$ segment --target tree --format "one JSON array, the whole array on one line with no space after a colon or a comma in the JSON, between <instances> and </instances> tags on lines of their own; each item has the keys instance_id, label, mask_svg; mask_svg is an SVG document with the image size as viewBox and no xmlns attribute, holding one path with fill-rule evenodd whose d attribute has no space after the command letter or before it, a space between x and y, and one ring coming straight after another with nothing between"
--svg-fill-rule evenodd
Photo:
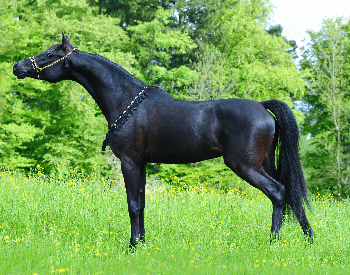
<instances>
[{"instance_id":1,"label":"tree","mask_svg":"<svg viewBox=\"0 0 350 275\"><path fill-rule=\"evenodd\" d=\"M138 25L126 28L130 34L132 43L133 51L140 65L143 76L142 80L151 85L157 85L163 88L169 92L173 92L177 90L186 88L192 81L194 72L189 67L184 65L178 66L178 62L175 62L177 58L186 58L186 54L196 46L186 32L176 29L170 28L171 18L171 11L160 9L156 11L155 19L150 22L146 22L138 21Z\"/></svg>"},{"instance_id":2,"label":"tree","mask_svg":"<svg viewBox=\"0 0 350 275\"><path fill-rule=\"evenodd\" d=\"M213 8L214 12L210 13L206 21L207 35L203 40L216 47L222 57L225 59L223 71L234 72L231 79L236 81L234 87L230 92L233 97L253 99L258 101L274 98L281 100L287 103L292 107L292 100L303 96L304 86L302 79L293 60L293 55L286 52L291 47L281 36L272 36L265 31L268 15L272 9L268 1L237 1L229 0L221 3ZM301 114L296 112L300 118Z\"/></svg>"},{"instance_id":3,"label":"tree","mask_svg":"<svg viewBox=\"0 0 350 275\"><path fill-rule=\"evenodd\" d=\"M130 26L137 25L137 21L151 21L154 19L156 10L161 7L164 8L168 7L164 1L154 0L95 0L97 1L91 0L90 3L93 6L98 6L98 14L100 15L103 13L111 16L115 18L119 18L120 20L119 26L125 29Z\"/></svg>"},{"instance_id":4,"label":"tree","mask_svg":"<svg viewBox=\"0 0 350 275\"><path fill-rule=\"evenodd\" d=\"M349 38L343 30L343 23L341 18L334 19L324 19L322 29L318 32L309 31L311 42L308 49L304 51L301 66L305 74L305 78L308 83L308 87L306 101L313 107L310 111L307 121L312 121L313 123L306 123L304 130L310 132L313 137L313 143L316 147L315 151L306 153L306 163L310 176L309 181L313 189L329 189L331 192L344 195L345 193L350 191L350 156L349 152L350 138L349 131L350 113L349 64L345 62L349 59L349 54L346 50Z\"/></svg>"},{"instance_id":5,"label":"tree","mask_svg":"<svg viewBox=\"0 0 350 275\"><path fill-rule=\"evenodd\" d=\"M227 64L228 61L224 54L220 53L213 45L209 45L203 50L203 54L199 55L199 60L194 66L197 73L194 78L194 81L188 92L192 99L207 100L212 100L233 97L234 95L234 89L238 79L238 70Z\"/></svg>"},{"instance_id":6,"label":"tree","mask_svg":"<svg viewBox=\"0 0 350 275\"><path fill-rule=\"evenodd\" d=\"M283 28L279 23L278 25L272 26L270 26L270 27L267 31L270 35L278 37L282 37ZM288 41L284 36L283 39L287 42L288 42L291 47L287 51L287 53L292 54L294 55L293 59L297 59L299 57L297 54L296 50L298 47L295 40L290 40Z\"/></svg>"}]
</instances>

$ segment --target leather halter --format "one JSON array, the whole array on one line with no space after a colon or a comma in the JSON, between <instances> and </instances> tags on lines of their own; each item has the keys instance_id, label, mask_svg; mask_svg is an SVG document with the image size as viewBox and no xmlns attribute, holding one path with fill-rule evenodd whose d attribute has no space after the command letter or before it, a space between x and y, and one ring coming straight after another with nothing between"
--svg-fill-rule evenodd
<instances>
[{"instance_id":1,"label":"leather halter","mask_svg":"<svg viewBox=\"0 0 350 275\"><path fill-rule=\"evenodd\" d=\"M40 80L39 75L40 72L45 69L65 59L71 54L72 54L73 51L77 51L76 50L73 46L73 48L69 53L62 57L50 64L40 68L41 67L38 67L36 63L35 58L34 56L30 57L30 59L32 63L33 68L36 72L37 70L38 76L38 80Z\"/></svg>"}]
</instances>

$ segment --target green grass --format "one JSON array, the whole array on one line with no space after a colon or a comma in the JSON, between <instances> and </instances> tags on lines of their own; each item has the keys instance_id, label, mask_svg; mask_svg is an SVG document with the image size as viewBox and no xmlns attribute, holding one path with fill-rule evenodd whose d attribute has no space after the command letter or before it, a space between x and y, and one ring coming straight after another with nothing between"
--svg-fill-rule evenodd
<instances>
[{"instance_id":1,"label":"green grass","mask_svg":"<svg viewBox=\"0 0 350 275\"><path fill-rule=\"evenodd\" d=\"M348 200L337 200L332 197L312 196L313 213L307 213L317 236L311 246L305 238L299 225L287 216L282 229L280 241L270 244L269 237L272 207L270 202L263 194L252 188L247 187L248 192L235 190L227 192L221 191L200 183L195 186L174 187L156 182L150 182L147 188L146 203L146 242L140 245L135 253L125 253L128 246L130 230L125 191L119 182L100 178L97 173L89 177L76 171L63 173L58 169L54 175L44 175L41 167L29 174L7 168L0 169L0 274L49 274L53 273L76 274L275 274L348 274L350 270L349 258L350 252L349 234L350 230L349 222L350 218L349 204Z\"/></svg>"}]
</instances>

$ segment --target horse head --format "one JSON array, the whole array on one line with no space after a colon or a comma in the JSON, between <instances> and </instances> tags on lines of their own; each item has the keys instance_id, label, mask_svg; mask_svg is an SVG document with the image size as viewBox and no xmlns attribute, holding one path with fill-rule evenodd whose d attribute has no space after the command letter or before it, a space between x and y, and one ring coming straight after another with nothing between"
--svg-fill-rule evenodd
<instances>
[{"instance_id":1,"label":"horse head","mask_svg":"<svg viewBox=\"0 0 350 275\"><path fill-rule=\"evenodd\" d=\"M70 40L68 36L65 36L62 31L62 43L54 45L44 52L36 56L31 57L23 60L15 64L13 69L13 73L20 79L27 77L38 79L45 80L52 83L55 83L67 78L66 77L69 67L69 62L68 57L73 58L70 56L76 49L70 44Z\"/></svg>"}]
</instances>

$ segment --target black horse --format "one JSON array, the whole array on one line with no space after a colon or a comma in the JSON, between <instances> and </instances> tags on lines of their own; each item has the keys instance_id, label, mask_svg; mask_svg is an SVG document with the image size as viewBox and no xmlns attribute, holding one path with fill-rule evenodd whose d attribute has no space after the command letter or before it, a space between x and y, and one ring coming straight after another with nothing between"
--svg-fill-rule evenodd
<instances>
[{"instance_id":1,"label":"black horse","mask_svg":"<svg viewBox=\"0 0 350 275\"><path fill-rule=\"evenodd\" d=\"M165 91L157 87L148 87L121 67L99 55L86 53L75 49L70 43L69 37L63 35L61 44L57 44L37 56L25 59L14 65L13 73L19 78L31 77L55 83L64 80L74 80L86 89L98 104L107 120L110 127L103 146L109 145L114 153L120 160L126 188L129 214L131 223L131 236L130 243L132 247L145 238L144 217L146 173L146 163L151 162L180 164L200 161L223 156L225 164L240 177L263 192L272 201L273 209L271 230L273 238L279 238L283 215L286 208L292 208L305 234L312 238L313 232L303 207L303 201L308 204L307 191L298 153L298 144L299 132L294 115L286 104L277 100L259 102L243 99L231 99L193 102L174 99ZM277 169L275 165L275 152L279 142L280 146Z\"/></svg>"}]
</instances>

